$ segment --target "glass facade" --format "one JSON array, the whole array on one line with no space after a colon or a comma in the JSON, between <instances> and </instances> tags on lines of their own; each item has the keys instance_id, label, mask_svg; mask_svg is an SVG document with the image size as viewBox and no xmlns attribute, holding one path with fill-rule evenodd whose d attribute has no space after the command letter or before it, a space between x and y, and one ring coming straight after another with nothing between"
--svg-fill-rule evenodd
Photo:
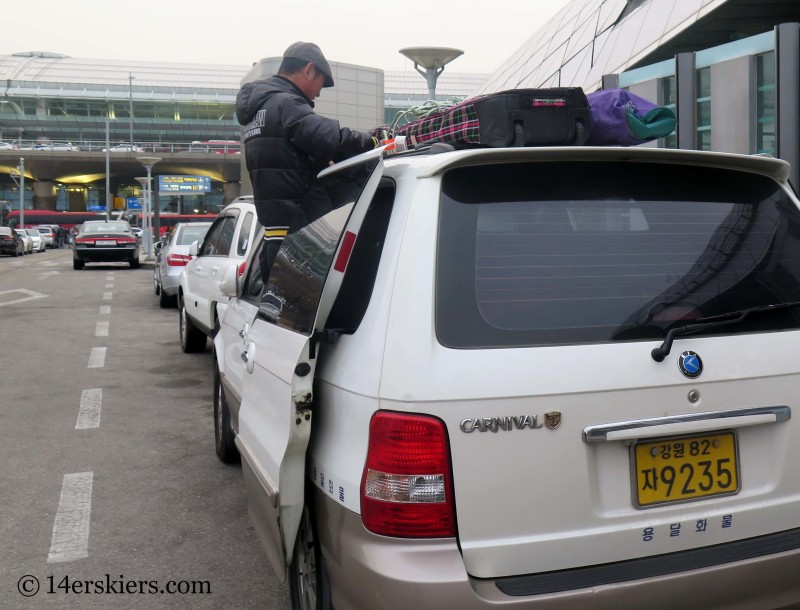
<instances>
[{"instance_id":1,"label":"glass facade","mask_svg":"<svg viewBox=\"0 0 800 610\"><path fill-rule=\"evenodd\" d=\"M756 152L776 155L777 150L776 141L776 81L775 58L774 52L768 52L756 56Z\"/></svg>"},{"instance_id":2,"label":"glass facade","mask_svg":"<svg viewBox=\"0 0 800 610\"><path fill-rule=\"evenodd\" d=\"M660 99L658 103L671 110L677 114L677 101L676 76L669 76L659 80L660 88ZM669 136L659 139L658 144L658 148L669 148L673 149L677 148L677 132L673 131Z\"/></svg>"},{"instance_id":3,"label":"glass facade","mask_svg":"<svg viewBox=\"0 0 800 610\"><path fill-rule=\"evenodd\" d=\"M711 69L708 67L696 70L696 90L697 94L696 111L696 119L697 123L696 130L696 150L711 151Z\"/></svg>"}]
</instances>

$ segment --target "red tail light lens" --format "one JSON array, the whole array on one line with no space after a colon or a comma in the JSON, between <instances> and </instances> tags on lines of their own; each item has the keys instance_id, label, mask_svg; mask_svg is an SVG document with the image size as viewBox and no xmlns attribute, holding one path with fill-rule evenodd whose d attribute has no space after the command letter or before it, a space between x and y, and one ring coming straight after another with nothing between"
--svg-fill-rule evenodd
<instances>
[{"instance_id":1,"label":"red tail light lens","mask_svg":"<svg viewBox=\"0 0 800 610\"><path fill-rule=\"evenodd\" d=\"M170 266L184 266L188 264L192 259L191 255L179 254L169 254L166 259L167 265Z\"/></svg>"},{"instance_id":2,"label":"red tail light lens","mask_svg":"<svg viewBox=\"0 0 800 610\"><path fill-rule=\"evenodd\" d=\"M237 274L238 272L238 277L242 277L245 273L246 269L246 261L243 261L238 267Z\"/></svg>"},{"instance_id":3,"label":"red tail light lens","mask_svg":"<svg viewBox=\"0 0 800 610\"><path fill-rule=\"evenodd\" d=\"M77 238L76 241L77 244L94 244L95 242L95 238L92 238L85 237L81 238Z\"/></svg>"},{"instance_id":4,"label":"red tail light lens","mask_svg":"<svg viewBox=\"0 0 800 610\"><path fill-rule=\"evenodd\" d=\"M442 421L432 417L386 412L379 412L373 416L370 426L369 447L361 484L361 500L362 522L369 531L386 536L411 538L455 537L456 523L449 448L445 426Z\"/></svg>"}]
</instances>

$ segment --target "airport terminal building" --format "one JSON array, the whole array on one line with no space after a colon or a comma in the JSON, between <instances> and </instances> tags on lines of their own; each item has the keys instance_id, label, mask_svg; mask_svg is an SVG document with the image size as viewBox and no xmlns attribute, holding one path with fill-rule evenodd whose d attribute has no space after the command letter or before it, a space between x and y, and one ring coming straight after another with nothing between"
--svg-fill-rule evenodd
<instances>
[{"instance_id":1,"label":"airport terminal building","mask_svg":"<svg viewBox=\"0 0 800 610\"><path fill-rule=\"evenodd\" d=\"M442 100L518 88L581 86L586 92L619 86L675 110L679 120L675 134L649 145L753 154L768 153L792 162L792 183L800 182L800 1L784 0L573 0L538 30L490 75L457 73L457 62L448 66L438 81L437 98ZM225 148L220 158L237 170L217 171L198 162L211 156L208 142L238 142L239 128L234 115L235 96L242 82L274 74L281 59L267 58L248 66L201 65L78 59L51 53L20 53L0 57L0 140L25 149L42 142L68 142L84 151L102 151L107 137L112 146L144 142L174 164L165 168L209 173L215 192L205 196L218 204L239 191L241 156ZM393 72L331 61L336 87L324 91L316 106L319 113L337 118L345 126L366 129L389 122L397 111L427 100L427 84L417 72ZM33 185L27 206L68 208L100 202L105 167L81 174L94 178L78 185L63 162L57 171L40 162L41 174L25 175ZM134 163L111 168L114 193L130 197L137 193L134 158ZM13 184L4 178L21 151L0 149L0 199L19 200ZM64 185L84 191L73 196ZM51 157L69 155L52 150Z\"/></svg>"}]
</instances>

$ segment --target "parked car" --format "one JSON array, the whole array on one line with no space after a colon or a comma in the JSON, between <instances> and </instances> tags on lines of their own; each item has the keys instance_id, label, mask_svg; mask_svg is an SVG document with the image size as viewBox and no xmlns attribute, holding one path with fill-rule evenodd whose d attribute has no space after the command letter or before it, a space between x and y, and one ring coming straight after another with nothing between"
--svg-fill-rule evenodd
<instances>
[{"instance_id":1,"label":"parked car","mask_svg":"<svg viewBox=\"0 0 800 610\"><path fill-rule=\"evenodd\" d=\"M155 294L159 296L159 303L162 308L173 307L177 302L177 297L180 275L184 267L193 259L189 252L192 243L202 242L212 222L182 222L176 224L167 237L162 241L157 243L154 271L154 286Z\"/></svg>"},{"instance_id":2,"label":"parked car","mask_svg":"<svg viewBox=\"0 0 800 610\"><path fill-rule=\"evenodd\" d=\"M137 238L141 240L143 236L143 229L142 229L138 227L132 227L131 229L133 233Z\"/></svg>"},{"instance_id":3,"label":"parked car","mask_svg":"<svg viewBox=\"0 0 800 610\"><path fill-rule=\"evenodd\" d=\"M31 150L36 150L55 151L59 152L70 151L78 151L79 147L75 146L70 143L38 143L33 146Z\"/></svg>"},{"instance_id":4,"label":"parked car","mask_svg":"<svg viewBox=\"0 0 800 610\"><path fill-rule=\"evenodd\" d=\"M56 240L57 228L52 225L40 225L36 227L44 238L46 247L54 248L56 244Z\"/></svg>"},{"instance_id":5,"label":"parked car","mask_svg":"<svg viewBox=\"0 0 800 610\"><path fill-rule=\"evenodd\" d=\"M800 406L800 248L800 203L787 182L789 164L773 158L647 148L532 148L455 150L380 157L380 149L332 167L319 175L335 209L284 240L265 286L258 267L258 243L241 278L227 270L220 287L230 298L215 338L215 449L223 462L241 458L250 515L267 557L281 579L288 573L293 608L428 608L639 607L659 598L672 607L728 607L746 599L763 608L800 602L800 480L793 465L800 461L800 424L792 415ZM770 587L753 588L766 577Z\"/></svg>"},{"instance_id":6,"label":"parked car","mask_svg":"<svg viewBox=\"0 0 800 610\"><path fill-rule=\"evenodd\" d=\"M14 229L17 234L23 242L24 248L24 254L32 254L34 249L33 246L33 242L32 238L28 235L24 229Z\"/></svg>"},{"instance_id":7,"label":"parked car","mask_svg":"<svg viewBox=\"0 0 800 610\"><path fill-rule=\"evenodd\" d=\"M83 269L86 263L105 262L127 262L134 269L140 266L138 241L132 232L129 224L124 221L86 221L82 225L74 240L73 247L73 268L77 270Z\"/></svg>"},{"instance_id":8,"label":"parked car","mask_svg":"<svg viewBox=\"0 0 800 610\"><path fill-rule=\"evenodd\" d=\"M144 149L138 146L129 144L118 144L107 148L109 149L104 148L102 152L136 152L134 153L144 152Z\"/></svg>"},{"instance_id":9,"label":"parked car","mask_svg":"<svg viewBox=\"0 0 800 610\"><path fill-rule=\"evenodd\" d=\"M218 303L223 313L229 299L220 292L219 283L227 269L240 269L252 247L258 223L252 196L244 196L236 199L225 207L209 228L201 245L194 243L190 245L189 254L193 258L183 269L180 275L178 288L179 326L181 346L184 352L197 352L205 349L208 337L213 336L218 327Z\"/></svg>"},{"instance_id":10,"label":"parked car","mask_svg":"<svg viewBox=\"0 0 800 610\"><path fill-rule=\"evenodd\" d=\"M33 250L40 252L45 251L46 246L45 241L41 234L37 228L26 228L25 231L32 240L33 244Z\"/></svg>"},{"instance_id":11,"label":"parked car","mask_svg":"<svg viewBox=\"0 0 800 610\"><path fill-rule=\"evenodd\" d=\"M26 254L25 253L25 245L23 241L16 232L16 231L9 227L5 226L0 226L0 253L9 254L14 257Z\"/></svg>"},{"instance_id":12,"label":"parked car","mask_svg":"<svg viewBox=\"0 0 800 610\"><path fill-rule=\"evenodd\" d=\"M13 150L15 147L11 144L13 143L5 142L0 142L0 150Z\"/></svg>"}]
</instances>

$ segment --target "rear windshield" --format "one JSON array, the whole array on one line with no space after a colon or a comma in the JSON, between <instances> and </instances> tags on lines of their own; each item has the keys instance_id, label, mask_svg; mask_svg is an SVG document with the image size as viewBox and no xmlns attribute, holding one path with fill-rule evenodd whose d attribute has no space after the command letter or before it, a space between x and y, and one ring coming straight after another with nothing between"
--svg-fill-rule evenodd
<instances>
[{"instance_id":1,"label":"rear windshield","mask_svg":"<svg viewBox=\"0 0 800 610\"><path fill-rule=\"evenodd\" d=\"M436 331L442 345L461 348L545 345L662 339L670 327L700 318L765 304L800 301L800 213L776 182L759 175L721 169L632 162L554 162L460 168L448 171L443 178L437 265ZM744 324L722 327L719 333L800 328L800 307L747 318Z\"/></svg>"},{"instance_id":2,"label":"rear windshield","mask_svg":"<svg viewBox=\"0 0 800 610\"><path fill-rule=\"evenodd\" d=\"M178 236L176 245L191 245L194 241L202 242L202 241L210 226L210 224L203 226L184 226Z\"/></svg>"},{"instance_id":3,"label":"rear windshield","mask_svg":"<svg viewBox=\"0 0 800 610\"><path fill-rule=\"evenodd\" d=\"M101 233L110 232L119 233L130 232L130 226L126 223L85 223L82 228L82 232L88 233L92 232Z\"/></svg>"}]
</instances>

